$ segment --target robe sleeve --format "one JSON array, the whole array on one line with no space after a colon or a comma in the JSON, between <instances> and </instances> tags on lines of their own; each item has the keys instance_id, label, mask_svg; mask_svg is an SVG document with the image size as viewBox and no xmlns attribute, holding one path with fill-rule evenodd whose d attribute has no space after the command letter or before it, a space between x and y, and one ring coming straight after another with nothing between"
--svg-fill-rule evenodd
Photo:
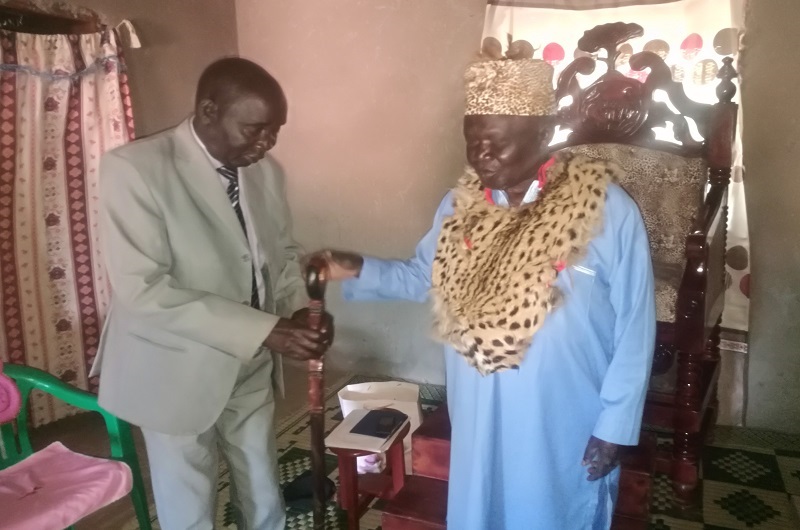
<instances>
[{"instance_id":1,"label":"robe sleeve","mask_svg":"<svg viewBox=\"0 0 800 530\"><path fill-rule=\"evenodd\" d=\"M342 289L344 298L351 301L388 300L407 300L419 302L426 302L431 285L431 270L437 247L437 241L443 220L443 218L453 214L452 196L449 192L442 201L436 213L432 227L417 245L414 257L406 260L384 260L365 256L362 269L358 278L343 282Z\"/></svg>"},{"instance_id":2,"label":"robe sleeve","mask_svg":"<svg viewBox=\"0 0 800 530\"><path fill-rule=\"evenodd\" d=\"M626 202L631 203L627 213L617 230L614 261L610 279L610 299L616 315L613 354L600 393L602 410L593 432L594 436L604 441L622 445L636 445L638 441L655 344L655 305L654 282L647 233L641 216L633 201L626 196ZM606 208L615 208L610 203Z\"/></svg>"}]
</instances>

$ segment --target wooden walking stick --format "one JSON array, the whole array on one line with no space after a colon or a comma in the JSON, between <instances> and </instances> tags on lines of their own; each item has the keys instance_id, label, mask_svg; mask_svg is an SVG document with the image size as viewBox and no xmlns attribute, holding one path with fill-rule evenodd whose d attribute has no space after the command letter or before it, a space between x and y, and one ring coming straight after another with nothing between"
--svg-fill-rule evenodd
<instances>
[{"instance_id":1,"label":"wooden walking stick","mask_svg":"<svg viewBox=\"0 0 800 530\"><path fill-rule=\"evenodd\" d=\"M324 360L321 358L308 360L308 396L310 411L313 512L313 530L325 530L326 496L326 477L324 431L324 397L323 393L324 381ZM323 260L312 260L306 267L306 288L310 299L309 306L309 326L313 329L317 330L321 329L324 310L324 297L328 274L327 265Z\"/></svg>"}]
</instances>

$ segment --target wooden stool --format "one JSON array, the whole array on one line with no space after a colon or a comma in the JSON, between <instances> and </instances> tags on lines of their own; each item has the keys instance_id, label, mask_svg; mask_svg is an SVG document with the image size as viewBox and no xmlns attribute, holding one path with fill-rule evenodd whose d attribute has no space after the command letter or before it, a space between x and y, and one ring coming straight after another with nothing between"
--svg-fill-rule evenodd
<instances>
[{"instance_id":1,"label":"wooden stool","mask_svg":"<svg viewBox=\"0 0 800 530\"><path fill-rule=\"evenodd\" d=\"M339 476L338 502L341 508L348 512L348 530L359 530L359 518L365 513L370 502L376 498L390 500L403 488L405 481L405 462L403 441L410 429L408 422L400 431L386 452L387 458L386 467L383 472L358 475L357 470L357 457L375 454L368 451L327 447L331 451L337 455Z\"/></svg>"}]
</instances>

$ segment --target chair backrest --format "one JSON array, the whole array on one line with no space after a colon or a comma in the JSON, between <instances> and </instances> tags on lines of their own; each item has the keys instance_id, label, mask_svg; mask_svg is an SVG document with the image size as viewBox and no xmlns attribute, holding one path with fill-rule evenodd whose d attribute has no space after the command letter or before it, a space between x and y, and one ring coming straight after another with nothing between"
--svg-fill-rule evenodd
<instances>
[{"instance_id":1,"label":"chair backrest","mask_svg":"<svg viewBox=\"0 0 800 530\"><path fill-rule=\"evenodd\" d=\"M557 124L561 129L570 131L566 139L552 146L553 151L568 150L616 162L627 173L621 184L638 203L647 227L656 278L658 319L692 331L692 347L700 347L708 326L714 326L720 313L724 279L724 257L727 191L733 160L732 152L738 106L731 101L737 89L732 81L737 75L730 58L725 57L718 74L717 104L703 104L688 99L680 83L673 81L671 70L659 56L651 52L633 54L628 61L637 78L629 77L616 70L619 46L629 39L643 35L642 27L635 24L614 23L598 26L586 32L577 45L579 49L591 55L605 49L606 57L581 56L565 68L558 80L557 97L560 102L569 96L573 100L558 111ZM606 63L607 71L586 88L579 84L579 75L592 75L598 62ZM657 139L654 128L665 127L672 124L673 141ZM671 106L655 97L656 90L665 92ZM696 139L691 132L692 121L701 139ZM713 263L714 277L710 279L708 269Z\"/></svg>"},{"instance_id":2,"label":"chair backrest","mask_svg":"<svg viewBox=\"0 0 800 530\"><path fill-rule=\"evenodd\" d=\"M0 424L11 422L16 418L21 408L22 398L19 389L14 381L3 373L3 362L0 358Z\"/></svg>"},{"instance_id":3,"label":"chair backrest","mask_svg":"<svg viewBox=\"0 0 800 530\"><path fill-rule=\"evenodd\" d=\"M658 321L674 322L677 293L686 264L686 238L691 231L694 218L702 205L708 170L706 161L701 157L685 158L675 154L642 147L619 144L592 144L577 146L568 150L589 156L613 161L623 169L624 175L619 184L637 201L648 232L656 284Z\"/></svg>"}]
</instances>

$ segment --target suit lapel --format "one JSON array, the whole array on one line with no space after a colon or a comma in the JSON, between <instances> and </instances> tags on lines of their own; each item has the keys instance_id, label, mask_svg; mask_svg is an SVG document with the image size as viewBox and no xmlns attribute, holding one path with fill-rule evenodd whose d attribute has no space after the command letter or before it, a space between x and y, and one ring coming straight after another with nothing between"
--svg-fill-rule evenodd
<instances>
[{"instance_id":1,"label":"suit lapel","mask_svg":"<svg viewBox=\"0 0 800 530\"><path fill-rule=\"evenodd\" d=\"M253 228L259 241L263 248L269 248L269 243L277 238L276 227L272 216L275 212L274 195L267 190L271 176L268 162L263 161L241 169L240 188L246 196L250 215L254 225Z\"/></svg>"},{"instance_id":2,"label":"suit lapel","mask_svg":"<svg viewBox=\"0 0 800 530\"><path fill-rule=\"evenodd\" d=\"M198 200L198 204L207 208L246 248L247 242L235 213L220 181L220 177L210 163L206 155L194 137L191 128L191 116L175 129L176 163L179 176L185 182L186 186Z\"/></svg>"}]
</instances>

